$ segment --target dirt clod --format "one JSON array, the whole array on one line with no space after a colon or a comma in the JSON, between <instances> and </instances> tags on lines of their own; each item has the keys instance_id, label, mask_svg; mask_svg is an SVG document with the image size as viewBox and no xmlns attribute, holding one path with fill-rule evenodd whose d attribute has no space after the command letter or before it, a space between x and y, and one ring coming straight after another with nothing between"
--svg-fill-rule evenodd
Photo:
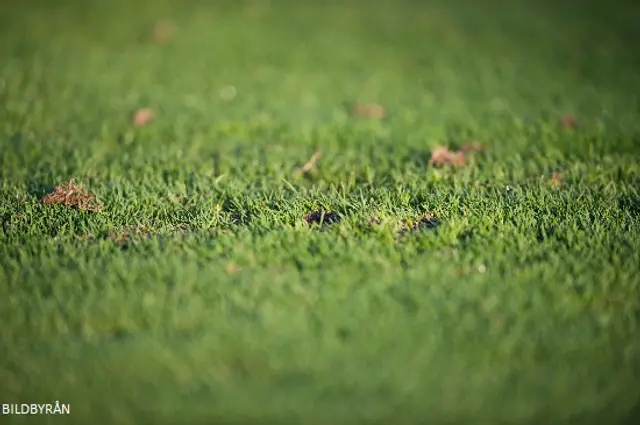
<instances>
[{"instance_id":1,"label":"dirt clod","mask_svg":"<svg viewBox=\"0 0 640 425\"><path fill-rule=\"evenodd\" d=\"M143 108L138 110L134 113L133 120L133 124L135 127L139 127L147 125L155 118L155 114L153 110L149 108Z\"/></svg>"},{"instance_id":2,"label":"dirt clod","mask_svg":"<svg viewBox=\"0 0 640 425\"><path fill-rule=\"evenodd\" d=\"M461 150L457 151L451 151L448 147L442 146L438 146L431 152L431 156L428 162L428 164L438 167L449 165L459 167L463 167L466 163L465 152Z\"/></svg>"},{"instance_id":3,"label":"dirt clod","mask_svg":"<svg viewBox=\"0 0 640 425\"><path fill-rule=\"evenodd\" d=\"M333 224L339 222L341 218L337 213L321 211L316 211L305 215L304 219L307 223L312 224Z\"/></svg>"},{"instance_id":4,"label":"dirt clod","mask_svg":"<svg viewBox=\"0 0 640 425\"><path fill-rule=\"evenodd\" d=\"M95 202L95 196L76 184L73 178L68 183L58 185L54 190L54 192L46 195L41 199L44 204L58 204L63 205L81 210L90 211L98 211L102 210L102 205Z\"/></svg>"}]
</instances>

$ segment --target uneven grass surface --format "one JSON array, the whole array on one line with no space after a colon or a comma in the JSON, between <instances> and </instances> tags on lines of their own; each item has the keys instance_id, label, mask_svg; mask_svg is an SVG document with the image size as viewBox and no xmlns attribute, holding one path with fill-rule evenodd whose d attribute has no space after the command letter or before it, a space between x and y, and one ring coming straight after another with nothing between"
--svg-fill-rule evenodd
<instances>
[{"instance_id":1,"label":"uneven grass surface","mask_svg":"<svg viewBox=\"0 0 640 425\"><path fill-rule=\"evenodd\" d=\"M626 4L583 1L276 1L54 1L4 0L0 6L0 403L70 403L70 417L1 417L1 423L146 424L380 424L623 423L632 421L640 394L640 63L638 9ZM480 141L485 151L467 156L465 166L429 166L430 152L439 145L455 148L471 140ZM58 195L68 206L41 199L73 178L87 210ZM345 102L382 105L385 118L351 116ZM152 39L154 24L164 18L177 28L163 43ZM131 116L138 108L151 108L156 116L145 125L133 126ZM304 216L317 211L334 212L332 223L308 224ZM297 170L319 149L322 155L302 173ZM559 122L566 113L576 117L575 128Z\"/></svg>"}]
</instances>

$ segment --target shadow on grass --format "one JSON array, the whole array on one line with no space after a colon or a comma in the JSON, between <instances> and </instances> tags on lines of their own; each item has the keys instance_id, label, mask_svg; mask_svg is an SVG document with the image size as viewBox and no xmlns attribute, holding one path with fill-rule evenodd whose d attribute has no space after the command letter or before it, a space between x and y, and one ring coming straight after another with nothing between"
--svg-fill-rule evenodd
<instances>
[{"instance_id":1,"label":"shadow on grass","mask_svg":"<svg viewBox=\"0 0 640 425\"><path fill-rule=\"evenodd\" d=\"M38 199L39 200L47 194L53 192L55 185L51 184L44 183L39 181L28 181L27 184L27 191L30 196Z\"/></svg>"},{"instance_id":2,"label":"shadow on grass","mask_svg":"<svg viewBox=\"0 0 640 425\"><path fill-rule=\"evenodd\" d=\"M636 424L640 423L640 402L637 402L631 409L629 413L627 415L624 421L625 424Z\"/></svg>"},{"instance_id":3,"label":"shadow on grass","mask_svg":"<svg viewBox=\"0 0 640 425\"><path fill-rule=\"evenodd\" d=\"M416 167L423 168L427 167L429 161L431 157L431 149L417 149L413 148L402 158L402 163L408 163Z\"/></svg>"},{"instance_id":4,"label":"shadow on grass","mask_svg":"<svg viewBox=\"0 0 640 425\"><path fill-rule=\"evenodd\" d=\"M640 218L640 196L631 196L625 195L627 196L622 196L618 198L618 205L620 209L629 213L632 217L636 218Z\"/></svg>"}]
</instances>

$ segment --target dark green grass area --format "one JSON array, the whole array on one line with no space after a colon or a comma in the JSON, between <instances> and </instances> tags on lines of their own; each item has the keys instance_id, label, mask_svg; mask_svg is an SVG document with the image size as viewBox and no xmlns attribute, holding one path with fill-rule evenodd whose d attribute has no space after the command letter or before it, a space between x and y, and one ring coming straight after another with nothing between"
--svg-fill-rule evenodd
<instances>
[{"instance_id":1,"label":"dark green grass area","mask_svg":"<svg viewBox=\"0 0 640 425\"><path fill-rule=\"evenodd\" d=\"M70 403L70 416L2 416L0 423L147 424L606 424L633 423L640 396L640 93L639 8L622 2L568 1L265 1L4 1L0 3L0 403ZM90 212L40 202L43 195L72 178L96 196L104 209ZM462 168L428 166L430 151L438 145L458 146L474 138L486 147ZM383 120L348 115L347 102L379 103L387 112ZM149 37L160 18L174 22L178 30L169 42L160 45ZM133 128L130 115L143 106L155 109L156 119L146 127ZM318 225L305 223L305 214L320 210L338 213L340 222ZM318 148L323 154L308 175L295 172ZM559 122L564 113L577 117L577 128L563 128ZM427 212L440 223L435 227L418 225ZM564 176L561 185L550 184L553 172Z\"/></svg>"}]
</instances>

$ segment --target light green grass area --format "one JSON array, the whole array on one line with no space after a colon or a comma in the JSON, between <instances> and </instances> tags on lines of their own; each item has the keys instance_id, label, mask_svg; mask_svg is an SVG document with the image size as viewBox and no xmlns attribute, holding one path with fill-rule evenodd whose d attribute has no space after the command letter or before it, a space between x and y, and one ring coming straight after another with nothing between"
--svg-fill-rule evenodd
<instances>
[{"instance_id":1,"label":"light green grass area","mask_svg":"<svg viewBox=\"0 0 640 425\"><path fill-rule=\"evenodd\" d=\"M4 0L0 10L0 403L69 403L70 416L2 416L2 424L367 424L630 424L640 397L640 89L639 8L622 2L491 0L412 1L408 0L64 1ZM89 212L40 202L43 195L72 178L98 198L103 211ZM468 158L467 167L428 166L430 151L440 145L455 147L474 139L486 149ZM376 103L385 107L385 119L351 116L346 102ZM153 26L164 18L178 28L166 44L152 41ZM321 209L341 215L338 224L308 225L304 215ZM132 112L151 107L157 116L148 126L132 127ZM318 148L323 154L307 175L295 172ZM440 222L436 228L411 227L428 213ZM563 128L558 121L565 113L576 116L577 128ZM564 176L560 185L550 184L554 172Z\"/></svg>"}]
</instances>

